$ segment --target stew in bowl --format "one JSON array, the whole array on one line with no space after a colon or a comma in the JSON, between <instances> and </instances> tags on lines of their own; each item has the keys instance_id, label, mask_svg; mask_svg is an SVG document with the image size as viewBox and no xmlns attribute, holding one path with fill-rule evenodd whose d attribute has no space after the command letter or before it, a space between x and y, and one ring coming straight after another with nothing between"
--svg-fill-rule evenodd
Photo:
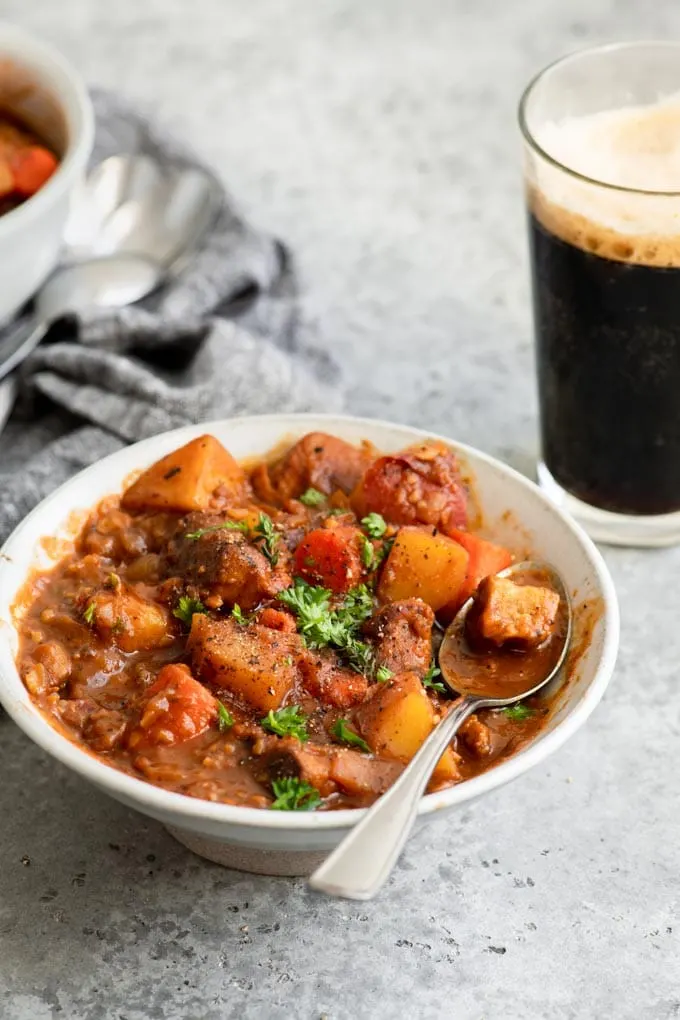
<instances>
[{"instance_id":1,"label":"stew in bowl","mask_svg":"<svg viewBox=\"0 0 680 1020\"><path fill-rule=\"evenodd\" d=\"M564 607L544 577L530 576L520 585L495 577L514 561L509 549L482 530L476 501L456 455L442 442L427 439L385 456L367 442L355 444L316 430L265 457L239 463L213 434L201 435L158 460L116 496L105 497L88 515L68 553L49 569L32 572L15 602L19 673L35 705L62 734L107 764L165 789L213 802L273 810L324 811L367 806L393 782L453 702L438 678L437 653L444 627L470 596L476 599L467 644L461 648L460 669L484 656L504 683L550 654L564 624ZM551 715L551 697L472 715L441 759L430 784L431 791L458 784L509 758L536 736Z\"/></svg>"}]
</instances>

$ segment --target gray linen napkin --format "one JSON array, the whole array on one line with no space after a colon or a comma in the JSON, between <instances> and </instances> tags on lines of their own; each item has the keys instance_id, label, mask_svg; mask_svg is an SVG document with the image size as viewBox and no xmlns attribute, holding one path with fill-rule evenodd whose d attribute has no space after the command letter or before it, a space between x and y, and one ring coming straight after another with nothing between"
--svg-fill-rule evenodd
<instances>
[{"instance_id":1,"label":"gray linen napkin","mask_svg":"<svg viewBox=\"0 0 680 1020\"><path fill-rule=\"evenodd\" d=\"M40 347L23 367L21 399L0 440L0 543L35 504L78 470L127 444L174 427L212 418L281 411L334 410L342 406L335 365L322 352L300 345L296 338L295 280L290 259L283 245L244 222L225 193L219 217L185 272L151 299L124 310L59 327L59 341ZM97 124L93 164L117 152L146 152L160 160L201 165L199 158L151 120L107 92L93 92Z\"/></svg>"}]
</instances>

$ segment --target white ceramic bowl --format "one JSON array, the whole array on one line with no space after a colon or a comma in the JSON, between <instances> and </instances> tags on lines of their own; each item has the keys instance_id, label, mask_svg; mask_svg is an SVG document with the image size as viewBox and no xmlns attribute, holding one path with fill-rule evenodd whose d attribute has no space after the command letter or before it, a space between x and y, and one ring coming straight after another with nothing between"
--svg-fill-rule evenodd
<instances>
[{"instance_id":1,"label":"white ceramic bowl","mask_svg":"<svg viewBox=\"0 0 680 1020\"><path fill-rule=\"evenodd\" d=\"M371 420L336 416L274 415L214 422L168 432L118 452L81 472L41 503L12 534L0 555L0 701L17 724L42 748L114 798L162 822L191 849L218 862L246 870L277 874L301 874L309 872L364 812L348 810L320 813L283 813L213 803L169 792L115 770L60 735L34 707L14 665L18 638L10 615L12 604L31 567L51 565L50 555L40 540L46 536L72 537L75 511L89 509L104 496L121 489L127 476L206 431L216 435L237 458L264 454L283 439L294 439L316 428L355 442L368 438L382 451L394 451L430 435L411 428ZM529 545L533 552L551 562L562 574L576 604L585 599L601 607L590 641L571 679L559 695L557 707L537 739L518 754L476 778L423 798L419 812L419 824L435 814L439 817L519 776L559 748L585 721L602 696L614 668L619 636L618 606L613 584L602 558L590 540L527 479L497 461L466 446L445 440L459 455L473 477L486 522L498 538L523 553Z\"/></svg>"},{"instance_id":2,"label":"white ceramic bowl","mask_svg":"<svg viewBox=\"0 0 680 1020\"><path fill-rule=\"evenodd\" d=\"M61 156L60 166L42 188L22 205L0 217L0 264L3 270L0 291L0 325L14 315L39 287L56 264L72 195L83 174L92 149L94 126L92 106L86 89L78 74L55 49L8 23L0 22L0 110L6 109L28 123Z\"/></svg>"}]
</instances>

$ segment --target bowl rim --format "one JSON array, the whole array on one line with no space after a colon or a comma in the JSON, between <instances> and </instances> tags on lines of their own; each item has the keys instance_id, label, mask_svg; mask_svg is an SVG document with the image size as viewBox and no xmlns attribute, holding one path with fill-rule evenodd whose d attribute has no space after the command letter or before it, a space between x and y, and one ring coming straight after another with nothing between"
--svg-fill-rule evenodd
<instances>
[{"instance_id":1,"label":"bowl rim","mask_svg":"<svg viewBox=\"0 0 680 1020\"><path fill-rule=\"evenodd\" d=\"M2 20L0 24L0 60L3 56L32 72L40 62L46 72L56 77L53 88L53 97L61 109L73 134L55 171L43 186L19 206L0 216L0 239L5 237L41 215L42 211L68 189L74 176L82 170L90 155L94 140L94 110L87 88L81 75L59 50L41 37L25 30L10 22Z\"/></svg>"},{"instance_id":2,"label":"bowl rim","mask_svg":"<svg viewBox=\"0 0 680 1020\"><path fill-rule=\"evenodd\" d=\"M198 435L233 426L243 427L244 422L280 425L282 437L288 428L303 428L306 422L325 425L330 433L334 424L365 427L367 440L375 428L401 431L405 438L441 440L463 456L484 462L546 504L583 548L599 584L603 603L604 643L594 677L570 713L548 733L501 764L459 784L422 797L417 816L427 815L470 801L513 780L558 750L585 722L601 699L613 672L619 645L619 609L614 583L599 551L583 529L556 506L534 482L499 460L471 446L431 431L384 420L342 414L285 413L217 419L163 432L108 455L74 475L38 504L13 531L0 550L0 588L13 548L21 546L22 534L34 517L45 512L78 479L104 464L129 457L131 449L139 452L140 466L153 463L154 449L160 439L176 438L178 447ZM256 808L217 803L166 790L117 769L68 739L49 723L27 694L20 702L4 690L3 664L0 658L0 703L18 726L43 750L107 793L156 817L165 815L233 826L245 830L287 830L297 832L348 829L361 820L367 809L353 808L311 813L275 812ZM60 512L60 520L69 515Z\"/></svg>"}]
</instances>

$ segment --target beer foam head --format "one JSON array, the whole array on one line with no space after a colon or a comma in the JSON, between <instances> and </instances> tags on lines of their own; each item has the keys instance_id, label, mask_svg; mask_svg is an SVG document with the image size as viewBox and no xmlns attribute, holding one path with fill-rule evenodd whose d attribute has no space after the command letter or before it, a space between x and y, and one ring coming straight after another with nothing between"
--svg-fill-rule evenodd
<instances>
[{"instance_id":1,"label":"beer foam head","mask_svg":"<svg viewBox=\"0 0 680 1020\"><path fill-rule=\"evenodd\" d=\"M560 165L601 185L583 181L542 160L537 161L532 174L532 208L547 228L569 242L607 257L653 265L680 265L680 94L652 105L626 107L534 126L533 133L538 145Z\"/></svg>"}]
</instances>

